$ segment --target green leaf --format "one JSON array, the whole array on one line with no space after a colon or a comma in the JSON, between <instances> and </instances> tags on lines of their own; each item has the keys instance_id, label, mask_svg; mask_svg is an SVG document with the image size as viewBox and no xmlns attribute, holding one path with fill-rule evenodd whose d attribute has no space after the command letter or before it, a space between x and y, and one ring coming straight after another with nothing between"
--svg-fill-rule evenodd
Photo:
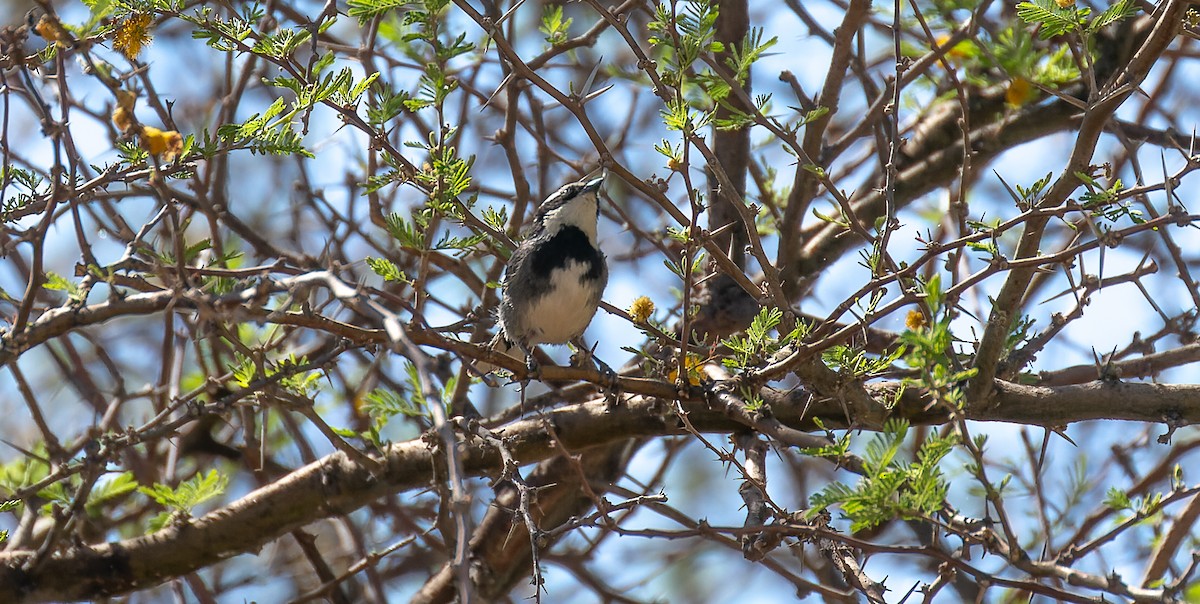
<instances>
[{"instance_id":1,"label":"green leaf","mask_svg":"<svg viewBox=\"0 0 1200 604\"><path fill-rule=\"evenodd\" d=\"M372 420L375 432L381 430L391 418L400 415L411 417L422 417L426 414L416 396L411 399L405 398L403 394L387 389L379 388L366 395L360 409Z\"/></svg>"},{"instance_id":2,"label":"green leaf","mask_svg":"<svg viewBox=\"0 0 1200 604\"><path fill-rule=\"evenodd\" d=\"M123 472L105 481L99 481L90 493L84 510L92 517L97 517L100 513L101 506L126 494L132 492L138 488L138 484L132 472Z\"/></svg>"},{"instance_id":3,"label":"green leaf","mask_svg":"<svg viewBox=\"0 0 1200 604\"><path fill-rule=\"evenodd\" d=\"M366 262L371 269L378 275L382 277L389 282L409 282L408 277L395 264L388 260L383 258L367 257Z\"/></svg>"},{"instance_id":4,"label":"green leaf","mask_svg":"<svg viewBox=\"0 0 1200 604\"><path fill-rule=\"evenodd\" d=\"M1103 502L1105 506L1115 511L1130 510L1134 507L1132 502L1126 493L1114 487L1109 487Z\"/></svg>"},{"instance_id":5,"label":"green leaf","mask_svg":"<svg viewBox=\"0 0 1200 604\"><path fill-rule=\"evenodd\" d=\"M806 113L800 123L803 125L810 123L820 118L829 113L829 107L820 106Z\"/></svg>"},{"instance_id":6,"label":"green leaf","mask_svg":"<svg viewBox=\"0 0 1200 604\"><path fill-rule=\"evenodd\" d=\"M414 222L407 221L403 216L397 213L391 213L386 218L386 228L390 235L402 245L409 248L421 249L424 244L424 235Z\"/></svg>"},{"instance_id":7,"label":"green leaf","mask_svg":"<svg viewBox=\"0 0 1200 604\"><path fill-rule=\"evenodd\" d=\"M502 231L506 228L509 218L505 205L498 208L493 206L489 206L484 209L482 218L485 223L492 228L498 231Z\"/></svg>"},{"instance_id":8,"label":"green leaf","mask_svg":"<svg viewBox=\"0 0 1200 604\"><path fill-rule=\"evenodd\" d=\"M667 104L666 108L660 111L664 124L668 129L690 133L707 126L713 118L715 112L710 111L702 112L694 111L688 102L683 99L675 99Z\"/></svg>"},{"instance_id":9,"label":"green leaf","mask_svg":"<svg viewBox=\"0 0 1200 604\"><path fill-rule=\"evenodd\" d=\"M32 456L19 456L0 466L0 489L10 494L25 488L44 479L49 473L49 464L43 460L48 459L45 442L38 442L32 449Z\"/></svg>"},{"instance_id":10,"label":"green leaf","mask_svg":"<svg viewBox=\"0 0 1200 604\"><path fill-rule=\"evenodd\" d=\"M164 528L176 514L169 512L162 512L152 517L149 523L149 528L150 532L156 532Z\"/></svg>"},{"instance_id":11,"label":"green leaf","mask_svg":"<svg viewBox=\"0 0 1200 604\"><path fill-rule=\"evenodd\" d=\"M761 343L766 340L768 332L779 324L784 313L779 309L774 307L768 307L761 310L752 321L751 327L747 330L747 335L752 342Z\"/></svg>"},{"instance_id":12,"label":"green leaf","mask_svg":"<svg viewBox=\"0 0 1200 604\"><path fill-rule=\"evenodd\" d=\"M151 487L138 487L139 492L146 495L161 505L175 511L190 514L192 509L199 504L223 493L228 483L228 478L213 468L205 475L198 474L174 488L158 483Z\"/></svg>"},{"instance_id":13,"label":"green leaf","mask_svg":"<svg viewBox=\"0 0 1200 604\"><path fill-rule=\"evenodd\" d=\"M936 316L941 312L944 299L944 292L941 286L940 273L936 273L927 280L921 289L926 303L929 307L931 312Z\"/></svg>"},{"instance_id":14,"label":"green leaf","mask_svg":"<svg viewBox=\"0 0 1200 604\"><path fill-rule=\"evenodd\" d=\"M663 138L659 143L655 145L655 150L659 153L667 158L669 162L677 165L682 163L682 145L676 146Z\"/></svg>"},{"instance_id":15,"label":"green leaf","mask_svg":"<svg viewBox=\"0 0 1200 604\"><path fill-rule=\"evenodd\" d=\"M727 64L734 70L735 78L739 83L745 84L749 76L750 70L753 64L763 57L766 51L778 43L778 37L773 37L765 42L762 42L763 28L752 28L739 45L734 47L733 51L727 60Z\"/></svg>"},{"instance_id":16,"label":"green leaf","mask_svg":"<svg viewBox=\"0 0 1200 604\"><path fill-rule=\"evenodd\" d=\"M62 291L66 293L71 301L76 302L82 301L83 293L77 284L52 271L46 271L46 281L42 288L53 291Z\"/></svg>"},{"instance_id":17,"label":"green leaf","mask_svg":"<svg viewBox=\"0 0 1200 604\"><path fill-rule=\"evenodd\" d=\"M374 126L381 126L396 117L405 110L407 103L412 98L406 91L394 91L386 86L386 84L379 83L372 88L374 100L368 104L367 113L367 121Z\"/></svg>"},{"instance_id":18,"label":"green leaf","mask_svg":"<svg viewBox=\"0 0 1200 604\"><path fill-rule=\"evenodd\" d=\"M305 29L281 29L273 33L262 34L251 50L253 53L277 59L287 59L303 44L311 38L311 33Z\"/></svg>"},{"instance_id":19,"label":"green leaf","mask_svg":"<svg viewBox=\"0 0 1200 604\"><path fill-rule=\"evenodd\" d=\"M342 104L351 105L357 102L359 99L367 90L380 76L380 72L376 72L370 74L352 87L346 93L337 95L337 101Z\"/></svg>"},{"instance_id":20,"label":"green leaf","mask_svg":"<svg viewBox=\"0 0 1200 604\"><path fill-rule=\"evenodd\" d=\"M323 373L317 370L307 371L297 370L308 364L307 357L290 354L288 357L276 363L272 369L268 371L269 376L281 373L288 374L279 381L280 385L289 391L301 397L310 398L316 392L316 386Z\"/></svg>"},{"instance_id":21,"label":"green leaf","mask_svg":"<svg viewBox=\"0 0 1200 604\"><path fill-rule=\"evenodd\" d=\"M428 401L421 385L421 381L414 364L409 363L405 366L407 378L408 388L412 394L411 407L412 411L401 411L408 415L417 415L428 416L427 406L431 404L441 404L447 410L457 382L455 378L447 379L443 389L439 394L440 401Z\"/></svg>"},{"instance_id":22,"label":"green leaf","mask_svg":"<svg viewBox=\"0 0 1200 604\"><path fill-rule=\"evenodd\" d=\"M1046 39L1059 35L1080 30L1084 24L1084 18L1090 13L1090 9L1060 8L1054 0L1033 0L1033 2L1022 2L1017 5L1017 15L1027 23L1037 24L1041 26L1039 36Z\"/></svg>"},{"instance_id":23,"label":"green leaf","mask_svg":"<svg viewBox=\"0 0 1200 604\"><path fill-rule=\"evenodd\" d=\"M541 25L539 29L545 36L546 42L553 46L567 41L569 33L569 28L574 19L569 18L563 19L563 6L558 4L544 6Z\"/></svg>"},{"instance_id":24,"label":"green leaf","mask_svg":"<svg viewBox=\"0 0 1200 604\"><path fill-rule=\"evenodd\" d=\"M409 3L407 0L350 0L347 5L347 14L351 17L358 19L360 25L364 24L368 21L380 16L389 11L404 6Z\"/></svg>"},{"instance_id":25,"label":"green leaf","mask_svg":"<svg viewBox=\"0 0 1200 604\"><path fill-rule=\"evenodd\" d=\"M194 244L187 246L184 250L184 257L183 262L189 264L196 259L200 252L210 249L212 246L212 241L206 238Z\"/></svg>"},{"instance_id":26,"label":"green leaf","mask_svg":"<svg viewBox=\"0 0 1200 604\"><path fill-rule=\"evenodd\" d=\"M1088 33L1093 33L1110 25L1126 19L1135 15L1142 9L1134 0L1119 0L1106 9L1089 24L1088 29Z\"/></svg>"}]
</instances>

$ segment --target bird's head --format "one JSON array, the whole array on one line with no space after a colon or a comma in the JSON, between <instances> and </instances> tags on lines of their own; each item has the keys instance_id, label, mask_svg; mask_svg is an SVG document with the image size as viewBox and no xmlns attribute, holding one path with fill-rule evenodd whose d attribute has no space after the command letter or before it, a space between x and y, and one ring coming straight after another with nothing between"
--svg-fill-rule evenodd
<instances>
[{"instance_id":1,"label":"bird's head","mask_svg":"<svg viewBox=\"0 0 1200 604\"><path fill-rule=\"evenodd\" d=\"M582 231L594 245L597 235L597 221L599 209L598 199L600 186L603 182L603 175L595 178L582 180L564 185L542 203L538 210L534 234L554 235L563 227L574 226Z\"/></svg>"}]
</instances>

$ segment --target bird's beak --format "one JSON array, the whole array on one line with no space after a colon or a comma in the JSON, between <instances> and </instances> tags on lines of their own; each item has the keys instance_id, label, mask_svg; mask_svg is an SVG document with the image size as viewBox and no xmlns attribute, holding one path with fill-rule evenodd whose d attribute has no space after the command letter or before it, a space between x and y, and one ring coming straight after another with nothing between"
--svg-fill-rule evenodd
<instances>
[{"instance_id":1,"label":"bird's beak","mask_svg":"<svg viewBox=\"0 0 1200 604\"><path fill-rule=\"evenodd\" d=\"M594 192L598 191L602 184L604 180L604 175L602 175L584 183L582 188L582 192Z\"/></svg>"}]
</instances>

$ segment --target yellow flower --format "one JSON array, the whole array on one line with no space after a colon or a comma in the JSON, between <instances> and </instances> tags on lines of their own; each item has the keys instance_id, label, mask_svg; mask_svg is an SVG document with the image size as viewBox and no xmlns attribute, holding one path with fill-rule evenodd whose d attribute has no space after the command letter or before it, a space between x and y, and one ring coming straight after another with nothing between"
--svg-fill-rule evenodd
<instances>
[{"instance_id":1,"label":"yellow flower","mask_svg":"<svg viewBox=\"0 0 1200 604\"><path fill-rule=\"evenodd\" d=\"M1019 107L1027 103L1036 97L1038 90L1025 78L1018 76L1011 80L1006 91L1006 101L1010 106Z\"/></svg>"},{"instance_id":2,"label":"yellow flower","mask_svg":"<svg viewBox=\"0 0 1200 604\"><path fill-rule=\"evenodd\" d=\"M114 50L121 52L127 58L132 60L137 57L141 49L151 41L151 36L148 30L152 18L147 14L133 14L120 23L116 29L113 45Z\"/></svg>"},{"instance_id":3,"label":"yellow flower","mask_svg":"<svg viewBox=\"0 0 1200 604\"><path fill-rule=\"evenodd\" d=\"M706 361L698 355L688 353L686 357L685 362L686 370L688 377L688 382L693 386L699 386L701 378L700 369ZM668 373L668 380L674 382L678 380L679 374L677 367L673 367Z\"/></svg>"},{"instance_id":4,"label":"yellow flower","mask_svg":"<svg viewBox=\"0 0 1200 604\"><path fill-rule=\"evenodd\" d=\"M48 41L62 48L68 47L72 42L70 35L65 29L60 22L55 19L48 14L43 14L34 26L34 30L42 37Z\"/></svg>"},{"instance_id":5,"label":"yellow flower","mask_svg":"<svg viewBox=\"0 0 1200 604\"><path fill-rule=\"evenodd\" d=\"M944 51L947 59L952 63L957 65L961 65L978 53L970 40L962 40L950 48ZM943 47L952 37L948 34L942 34L936 38L935 42L937 47Z\"/></svg>"},{"instance_id":6,"label":"yellow flower","mask_svg":"<svg viewBox=\"0 0 1200 604\"><path fill-rule=\"evenodd\" d=\"M646 323L655 310L655 305L647 296L641 296L634 300L629 308L628 312L635 323L642 324Z\"/></svg>"},{"instance_id":7,"label":"yellow flower","mask_svg":"<svg viewBox=\"0 0 1200 604\"><path fill-rule=\"evenodd\" d=\"M116 93L117 104L112 113L111 118L114 124L122 133L128 130L134 125L134 105L137 97L135 93L123 90L117 90Z\"/></svg>"},{"instance_id":8,"label":"yellow flower","mask_svg":"<svg viewBox=\"0 0 1200 604\"><path fill-rule=\"evenodd\" d=\"M168 162L173 161L178 154L183 151L183 137L176 131L165 131L149 126L144 126L138 140L143 148L152 155L161 155L164 161Z\"/></svg>"},{"instance_id":9,"label":"yellow flower","mask_svg":"<svg viewBox=\"0 0 1200 604\"><path fill-rule=\"evenodd\" d=\"M1057 5L1061 8L1067 8L1075 4L1075 0L1055 0Z\"/></svg>"},{"instance_id":10,"label":"yellow flower","mask_svg":"<svg viewBox=\"0 0 1200 604\"><path fill-rule=\"evenodd\" d=\"M925 315L919 310L915 309L908 311L905 322L906 327L911 331L915 331L925 327L926 323Z\"/></svg>"}]
</instances>

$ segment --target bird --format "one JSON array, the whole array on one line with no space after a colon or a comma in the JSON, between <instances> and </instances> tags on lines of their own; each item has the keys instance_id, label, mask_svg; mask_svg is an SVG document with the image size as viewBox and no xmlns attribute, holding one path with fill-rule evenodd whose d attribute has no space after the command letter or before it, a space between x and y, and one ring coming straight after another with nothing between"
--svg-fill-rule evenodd
<instances>
[{"instance_id":1,"label":"bird","mask_svg":"<svg viewBox=\"0 0 1200 604\"><path fill-rule=\"evenodd\" d=\"M537 373L531 349L540 344L564 344L573 341L582 351L586 351L581 338L596 312L608 280L608 269L605 255L597 244L597 230L600 188L605 178L601 176L569 183L561 187L540 205L531 228L507 262L498 314L499 329L491 344L493 349L508 354L514 349L523 354L530 374Z\"/></svg>"}]
</instances>

